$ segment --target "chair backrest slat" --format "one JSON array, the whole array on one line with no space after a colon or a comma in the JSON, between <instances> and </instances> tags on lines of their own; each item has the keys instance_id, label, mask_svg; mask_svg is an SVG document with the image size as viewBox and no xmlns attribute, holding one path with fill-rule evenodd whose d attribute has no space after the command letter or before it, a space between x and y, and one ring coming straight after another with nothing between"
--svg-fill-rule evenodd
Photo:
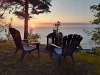
<instances>
[{"instance_id":1,"label":"chair backrest slat","mask_svg":"<svg viewBox=\"0 0 100 75\"><path fill-rule=\"evenodd\" d=\"M23 46L21 40L20 32L14 28L9 28L10 33L12 36L15 43L17 49L23 49Z\"/></svg>"},{"instance_id":2,"label":"chair backrest slat","mask_svg":"<svg viewBox=\"0 0 100 75\"><path fill-rule=\"evenodd\" d=\"M82 36L80 35L75 34L72 34L68 35L68 37L66 36L63 37L63 46L64 44L63 49L63 54L66 55L72 55L77 46L79 46L80 43L82 39Z\"/></svg>"}]
</instances>

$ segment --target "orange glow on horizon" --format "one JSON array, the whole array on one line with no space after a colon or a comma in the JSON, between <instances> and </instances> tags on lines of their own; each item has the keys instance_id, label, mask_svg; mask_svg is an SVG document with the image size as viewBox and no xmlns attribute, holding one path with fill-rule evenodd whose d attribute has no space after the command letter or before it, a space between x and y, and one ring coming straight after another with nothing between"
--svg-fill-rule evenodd
<instances>
[{"instance_id":1,"label":"orange glow on horizon","mask_svg":"<svg viewBox=\"0 0 100 75\"><path fill-rule=\"evenodd\" d=\"M31 27L34 28L35 26L36 25L32 24Z\"/></svg>"}]
</instances>

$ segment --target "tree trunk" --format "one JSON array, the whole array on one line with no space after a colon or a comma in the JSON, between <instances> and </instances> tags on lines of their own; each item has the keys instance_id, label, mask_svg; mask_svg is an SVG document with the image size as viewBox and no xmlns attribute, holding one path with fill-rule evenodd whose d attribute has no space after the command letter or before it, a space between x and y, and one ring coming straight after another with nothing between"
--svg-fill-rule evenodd
<instances>
[{"instance_id":1,"label":"tree trunk","mask_svg":"<svg viewBox=\"0 0 100 75\"><path fill-rule=\"evenodd\" d=\"M25 0L25 15L24 28L24 39L28 39L28 0Z\"/></svg>"}]
</instances>

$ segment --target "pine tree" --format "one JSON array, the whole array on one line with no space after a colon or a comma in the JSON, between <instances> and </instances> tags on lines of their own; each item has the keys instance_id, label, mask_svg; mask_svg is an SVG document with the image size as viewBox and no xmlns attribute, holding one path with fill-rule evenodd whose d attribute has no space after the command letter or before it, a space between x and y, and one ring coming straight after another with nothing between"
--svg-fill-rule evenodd
<instances>
[{"instance_id":1,"label":"pine tree","mask_svg":"<svg viewBox=\"0 0 100 75\"><path fill-rule=\"evenodd\" d=\"M28 20L32 17L31 14L37 14L37 15L41 13L48 12L50 12L51 0L0 0L0 19L1 19L5 18L3 16L5 13L6 12L8 11L10 15L11 13L16 15L21 19L25 19L25 20L24 23L25 21L24 25L25 23L24 28L24 39L27 39L28 37Z\"/></svg>"}]
</instances>

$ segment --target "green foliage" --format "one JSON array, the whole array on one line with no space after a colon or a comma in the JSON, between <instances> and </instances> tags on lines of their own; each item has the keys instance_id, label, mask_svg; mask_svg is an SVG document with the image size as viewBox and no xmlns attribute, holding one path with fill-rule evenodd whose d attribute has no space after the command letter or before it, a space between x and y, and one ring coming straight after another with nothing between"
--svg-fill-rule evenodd
<instances>
[{"instance_id":1,"label":"green foliage","mask_svg":"<svg viewBox=\"0 0 100 75\"><path fill-rule=\"evenodd\" d=\"M98 26L98 27L94 29L96 30L92 32L92 36L91 40L97 44L98 45L100 45L100 2L98 5L94 5L89 8L93 11L91 12L95 12L94 18L95 16L95 18L92 22L92 24L97 24Z\"/></svg>"},{"instance_id":2,"label":"green foliage","mask_svg":"<svg viewBox=\"0 0 100 75\"><path fill-rule=\"evenodd\" d=\"M100 27L94 29L97 30L93 32L91 40L93 41L98 45L100 45Z\"/></svg>"},{"instance_id":3,"label":"green foliage","mask_svg":"<svg viewBox=\"0 0 100 75\"><path fill-rule=\"evenodd\" d=\"M100 25L100 3L97 5L93 5L89 8L93 11L91 12L95 12L94 16L95 18L92 22L92 24L96 24Z\"/></svg>"}]
</instances>

